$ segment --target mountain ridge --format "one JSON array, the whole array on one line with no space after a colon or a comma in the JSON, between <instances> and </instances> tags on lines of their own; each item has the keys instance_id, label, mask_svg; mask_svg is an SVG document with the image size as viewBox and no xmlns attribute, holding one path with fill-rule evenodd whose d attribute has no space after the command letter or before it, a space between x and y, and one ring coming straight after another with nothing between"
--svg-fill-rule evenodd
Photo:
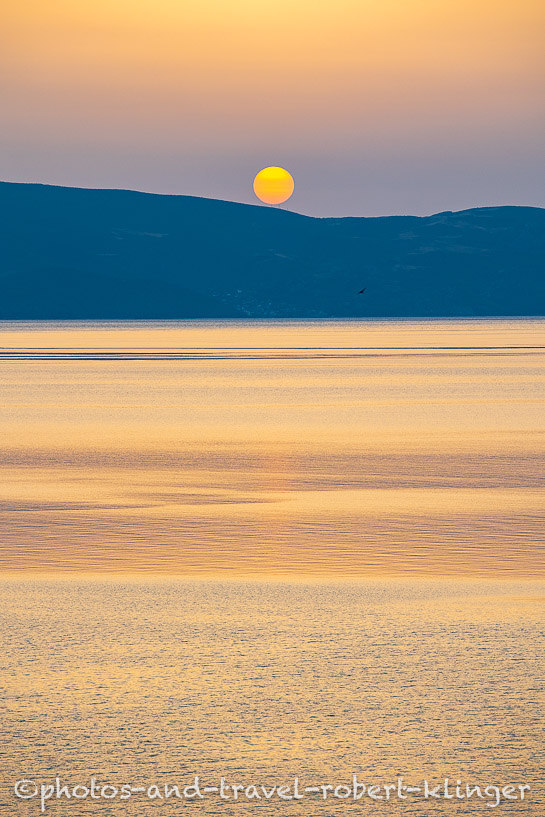
<instances>
[{"instance_id":1,"label":"mountain ridge","mask_svg":"<svg viewBox=\"0 0 545 817\"><path fill-rule=\"evenodd\" d=\"M545 209L519 206L483 207L419 216L408 215L363 217L317 218L270 207L198 197L112 189L74 188L0 181L0 319L290 318L461 317L544 316L545 310Z\"/></svg>"}]
</instances>

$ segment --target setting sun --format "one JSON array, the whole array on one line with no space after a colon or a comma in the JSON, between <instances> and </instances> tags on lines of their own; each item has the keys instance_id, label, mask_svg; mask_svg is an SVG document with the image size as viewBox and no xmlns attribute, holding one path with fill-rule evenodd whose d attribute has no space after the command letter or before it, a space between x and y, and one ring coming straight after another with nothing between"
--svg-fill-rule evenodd
<instances>
[{"instance_id":1,"label":"setting sun","mask_svg":"<svg viewBox=\"0 0 545 817\"><path fill-rule=\"evenodd\" d=\"M288 200L292 195L294 188L294 181L290 173L281 167L272 166L262 169L256 176L254 180L253 187L256 196L265 203L270 204L279 204Z\"/></svg>"}]
</instances>

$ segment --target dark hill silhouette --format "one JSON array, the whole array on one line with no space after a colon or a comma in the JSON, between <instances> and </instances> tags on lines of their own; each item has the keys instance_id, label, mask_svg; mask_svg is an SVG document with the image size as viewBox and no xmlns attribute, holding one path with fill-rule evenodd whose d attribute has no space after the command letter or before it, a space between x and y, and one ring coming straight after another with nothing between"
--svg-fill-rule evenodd
<instances>
[{"instance_id":1,"label":"dark hill silhouette","mask_svg":"<svg viewBox=\"0 0 545 817\"><path fill-rule=\"evenodd\" d=\"M545 315L545 209L525 207L500 207L441 213L428 217L403 217L316 219L277 209L194 197L157 195L117 190L93 190L0 182L0 319L152 318L241 317L259 318L517 316Z\"/></svg>"}]
</instances>

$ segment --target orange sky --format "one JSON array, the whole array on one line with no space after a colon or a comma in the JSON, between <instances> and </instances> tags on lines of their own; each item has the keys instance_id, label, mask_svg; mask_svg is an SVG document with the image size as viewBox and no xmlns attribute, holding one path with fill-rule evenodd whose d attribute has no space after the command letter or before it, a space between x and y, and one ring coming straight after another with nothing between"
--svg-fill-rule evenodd
<instances>
[{"instance_id":1,"label":"orange sky","mask_svg":"<svg viewBox=\"0 0 545 817\"><path fill-rule=\"evenodd\" d=\"M483 204L516 203L545 204L542 181L544 122L545 4L540 0L317 0L77 0L21 0L3 12L0 65L4 123L0 159L0 178L91 186L120 186L252 201L251 181L261 166L286 165L296 179L296 193L289 205L304 212L341 215L431 211Z\"/></svg>"}]
</instances>

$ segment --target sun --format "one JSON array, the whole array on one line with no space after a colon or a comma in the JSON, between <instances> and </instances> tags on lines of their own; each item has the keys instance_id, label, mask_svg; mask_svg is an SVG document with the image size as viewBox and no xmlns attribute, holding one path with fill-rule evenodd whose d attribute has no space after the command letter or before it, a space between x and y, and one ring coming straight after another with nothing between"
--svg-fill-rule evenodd
<instances>
[{"instance_id":1,"label":"sun","mask_svg":"<svg viewBox=\"0 0 545 817\"><path fill-rule=\"evenodd\" d=\"M288 200L294 191L294 181L290 173L281 167L272 166L263 169L256 175L253 184L253 189L256 196L265 203L270 204L279 204Z\"/></svg>"}]
</instances>

